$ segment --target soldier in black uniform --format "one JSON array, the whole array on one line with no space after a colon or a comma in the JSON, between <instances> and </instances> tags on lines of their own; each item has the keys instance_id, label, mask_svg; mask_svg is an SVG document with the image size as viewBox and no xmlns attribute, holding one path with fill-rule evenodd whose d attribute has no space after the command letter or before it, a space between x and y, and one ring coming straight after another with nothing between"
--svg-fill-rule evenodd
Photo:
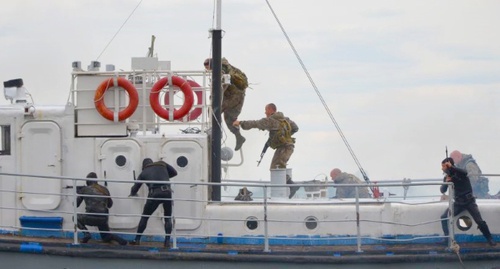
<instances>
[{"instance_id":1,"label":"soldier in black uniform","mask_svg":"<svg viewBox=\"0 0 500 269\"><path fill-rule=\"evenodd\" d=\"M172 229L172 222L171 218L172 212L172 191L168 182L170 178L177 175L177 171L173 167L162 161L154 162L149 158L143 159L142 171L136 182L131 189L130 196L136 196L143 183L140 181L159 181L159 183L146 183L149 190L147 203L145 203L141 218L138 226L137 233L134 241L129 243L133 245L139 245L142 234L146 228L149 218L158 207L162 203L164 211L165 232L166 234L164 244L165 248L170 246L170 236Z\"/></svg>"},{"instance_id":2,"label":"soldier in black uniform","mask_svg":"<svg viewBox=\"0 0 500 269\"><path fill-rule=\"evenodd\" d=\"M116 241L121 245L126 245L127 241L116 235L109 233L110 229L108 224L109 212L109 208L111 208L113 204L109 191L106 187L98 184L96 180L92 180L89 178L97 178L96 173L92 172L86 176L90 179L86 181L86 186L80 187L76 190L79 195L77 198L77 208L84 200L86 205L85 208L87 214L77 214L77 226L79 229L84 231L84 236L80 243L86 243L91 239L91 235L87 230L86 225L92 226L96 226L100 232L101 237L104 242Z\"/></svg>"},{"instance_id":3,"label":"soldier in black uniform","mask_svg":"<svg viewBox=\"0 0 500 269\"><path fill-rule=\"evenodd\" d=\"M486 222L482 218L474 197L470 180L467 175L467 171L454 166L454 160L451 158L447 158L442 161L442 169L446 174L444 181L447 182L453 182L455 191L454 195L455 201L453 205L454 217L466 209L468 211L478 226L479 229L487 240L490 246L495 246L496 244L493 239ZM448 223L449 209L446 210L441 217L442 221L442 229L446 237L449 233L448 227ZM448 185L442 185L440 188L441 193L444 195L448 188Z\"/></svg>"}]
</instances>

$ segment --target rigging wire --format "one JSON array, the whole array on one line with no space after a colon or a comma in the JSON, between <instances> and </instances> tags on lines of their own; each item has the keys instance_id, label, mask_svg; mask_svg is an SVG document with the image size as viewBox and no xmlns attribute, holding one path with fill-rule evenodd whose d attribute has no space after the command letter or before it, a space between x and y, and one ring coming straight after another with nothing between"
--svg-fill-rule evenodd
<instances>
[{"instance_id":1,"label":"rigging wire","mask_svg":"<svg viewBox=\"0 0 500 269\"><path fill-rule=\"evenodd\" d=\"M340 127L322 96L312 78L301 58L298 53L280 21L277 16L270 4L268 0L265 0L268 6L275 19L282 31L290 46L304 71L320 100L328 114L331 120L335 126L341 137L348 150L355 162L364 178L365 182L370 182L368 177L355 154L348 142Z\"/></svg>"},{"instance_id":2,"label":"rigging wire","mask_svg":"<svg viewBox=\"0 0 500 269\"><path fill-rule=\"evenodd\" d=\"M141 4L143 0L140 0L139 2L126 19L111 39L107 44L99 55L96 59L97 62L99 59L118 34L128 21L137 9Z\"/></svg>"}]
</instances>

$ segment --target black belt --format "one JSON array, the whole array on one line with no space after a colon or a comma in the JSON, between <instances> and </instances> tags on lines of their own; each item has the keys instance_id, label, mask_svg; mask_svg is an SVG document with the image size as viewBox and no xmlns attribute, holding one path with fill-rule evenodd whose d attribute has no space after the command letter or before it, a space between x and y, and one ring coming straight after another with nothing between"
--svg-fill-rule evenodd
<instances>
[{"instance_id":1,"label":"black belt","mask_svg":"<svg viewBox=\"0 0 500 269\"><path fill-rule=\"evenodd\" d=\"M457 201L465 201L470 200L475 198L473 194L469 192L469 193L464 194L457 197L456 198Z\"/></svg>"},{"instance_id":2,"label":"black belt","mask_svg":"<svg viewBox=\"0 0 500 269\"><path fill-rule=\"evenodd\" d=\"M159 186L151 188L150 191L154 191L158 190L163 191L168 191L172 190L170 188L170 186L166 185L161 185L163 186Z\"/></svg>"}]
</instances>

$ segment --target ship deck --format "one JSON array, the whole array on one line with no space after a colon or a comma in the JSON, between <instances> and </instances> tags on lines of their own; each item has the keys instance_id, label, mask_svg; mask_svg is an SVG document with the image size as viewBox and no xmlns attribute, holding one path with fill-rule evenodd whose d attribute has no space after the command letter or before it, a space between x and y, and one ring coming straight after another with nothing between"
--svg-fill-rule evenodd
<instances>
[{"instance_id":1,"label":"ship deck","mask_svg":"<svg viewBox=\"0 0 500 269\"><path fill-rule=\"evenodd\" d=\"M460 249L458 253L446 249L446 244L409 244L363 245L362 252L357 251L357 245L313 246L304 246L274 245L270 246L270 251L265 252L262 245L205 244L193 243L178 243L176 249L167 249L159 242L145 242L138 246L127 245L123 246L92 240L86 244L73 244L73 239L28 237L13 235L0 235L0 251L7 252L22 252L26 253L89 258L136 259L151 260L222 262L267 263L339 264L356 263L363 264L372 263L385 264L407 262L427 263L432 262L453 262L489 260L495 260L500 261L500 247L491 247L486 243L460 243Z\"/></svg>"}]
</instances>

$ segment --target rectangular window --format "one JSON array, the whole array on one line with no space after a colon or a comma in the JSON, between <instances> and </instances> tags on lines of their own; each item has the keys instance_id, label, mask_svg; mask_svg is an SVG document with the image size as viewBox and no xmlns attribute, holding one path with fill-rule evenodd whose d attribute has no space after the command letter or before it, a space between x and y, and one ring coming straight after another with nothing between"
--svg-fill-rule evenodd
<instances>
[{"instance_id":1,"label":"rectangular window","mask_svg":"<svg viewBox=\"0 0 500 269\"><path fill-rule=\"evenodd\" d=\"M10 125L0 125L0 155L10 155L11 153L11 140Z\"/></svg>"}]
</instances>

